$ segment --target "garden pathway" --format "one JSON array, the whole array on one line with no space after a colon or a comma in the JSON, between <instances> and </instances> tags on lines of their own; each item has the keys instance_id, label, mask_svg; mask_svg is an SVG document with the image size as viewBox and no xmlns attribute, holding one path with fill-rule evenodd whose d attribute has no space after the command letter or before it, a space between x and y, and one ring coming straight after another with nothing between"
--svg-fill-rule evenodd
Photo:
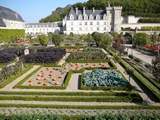
<instances>
[{"instance_id":1,"label":"garden pathway","mask_svg":"<svg viewBox=\"0 0 160 120\"><path fill-rule=\"evenodd\" d=\"M154 56L152 56L146 55L134 49L129 48L128 50L128 54L133 54L133 56L138 58L145 62L145 63L152 64L152 60L154 59Z\"/></svg>"},{"instance_id":2,"label":"garden pathway","mask_svg":"<svg viewBox=\"0 0 160 120\"><path fill-rule=\"evenodd\" d=\"M112 60L114 59L111 59L117 67L119 71L123 74L126 80L128 80L131 85L136 88L136 91L137 89L139 94L142 98L144 102L145 100L145 102L151 104L155 102L151 100L148 96L140 87L134 80L131 76L129 81L129 76L125 70L119 63L116 63Z\"/></svg>"},{"instance_id":3,"label":"garden pathway","mask_svg":"<svg viewBox=\"0 0 160 120\"><path fill-rule=\"evenodd\" d=\"M65 62L68 57L69 57L70 53L66 53L66 55L59 61L58 65L62 66Z\"/></svg>"},{"instance_id":4,"label":"garden pathway","mask_svg":"<svg viewBox=\"0 0 160 120\"><path fill-rule=\"evenodd\" d=\"M15 85L17 84L27 76L40 67L40 65L34 65L33 67L21 76L19 77L15 80L4 87L5 88L0 89L0 90L4 91L3 90L5 91L12 90ZM21 90L20 89L20 91L21 91Z\"/></svg>"},{"instance_id":5,"label":"garden pathway","mask_svg":"<svg viewBox=\"0 0 160 120\"><path fill-rule=\"evenodd\" d=\"M76 74L72 74L71 77L71 78L67 87L66 90L74 90L72 91L77 90L78 90L78 80L80 73L74 73Z\"/></svg>"}]
</instances>

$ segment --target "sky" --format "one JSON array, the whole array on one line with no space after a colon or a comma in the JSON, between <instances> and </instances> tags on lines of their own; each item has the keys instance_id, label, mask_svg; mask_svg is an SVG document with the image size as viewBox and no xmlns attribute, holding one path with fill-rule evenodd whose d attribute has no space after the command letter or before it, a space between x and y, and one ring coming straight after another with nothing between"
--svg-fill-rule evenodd
<instances>
[{"instance_id":1,"label":"sky","mask_svg":"<svg viewBox=\"0 0 160 120\"><path fill-rule=\"evenodd\" d=\"M18 13L23 17L24 21L29 23L29 22L33 23L31 22L38 22L40 19L45 17L51 14L51 12L57 8L58 7L63 7L69 4L73 4L79 2L84 2L88 0L0 0L0 6L8 7L9 8L17 12Z\"/></svg>"}]
</instances>

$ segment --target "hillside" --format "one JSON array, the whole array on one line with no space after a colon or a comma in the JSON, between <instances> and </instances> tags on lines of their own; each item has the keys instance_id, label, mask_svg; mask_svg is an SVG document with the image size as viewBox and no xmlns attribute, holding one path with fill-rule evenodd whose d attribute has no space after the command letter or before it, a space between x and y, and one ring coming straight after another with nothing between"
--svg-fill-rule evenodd
<instances>
[{"instance_id":1,"label":"hillside","mask_svg":"<svg viewBox=\"0 0 160 120\"><path fill-rule=\"evenodd\" d=\"M54 12L53 10L52 14L40 20L40 22L52 22L62 20L67 13L68 13L70 8L72 7L76 7L81 8L84 6L88 9L92 9L94 6L97 9L105 9L108 3L108 1L111 1L111 6L122 6L123 8L123 15L131 15L147 17L160 17L160 0L88 0L87 2L83 3L78 3L71 6L72 5L69 5L63 8L57 8Z\"/></svg>"}]
</instances>

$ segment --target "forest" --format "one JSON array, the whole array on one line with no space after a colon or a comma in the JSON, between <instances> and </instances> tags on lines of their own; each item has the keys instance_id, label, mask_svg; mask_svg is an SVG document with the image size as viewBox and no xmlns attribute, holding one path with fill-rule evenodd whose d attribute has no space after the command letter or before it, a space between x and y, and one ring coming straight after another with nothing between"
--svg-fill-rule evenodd
<instances>
[{"instance_id":1,"label":"forest","mask_svg":"<svg viewBox=\"0 0 160 120\"><path fill-rule=\"evenodd\" d=\"M86 9L92 9L94 7L96 9L105 9L105 8L110 2L111 6L122 6L123 8L122 14L125 16L128 15L132 15L144 17L153 17L155 18L160 17L160 0L88 0L87 2L81 3L77 3L73 5L67 5L66 7L62 8L59 7L48 16L44 18L41 19L40 22L50 22L61 21L64 17L69 11L71 7L78 7L79 9L83 9L81 8L86 7Z\"/></svg>"}]
</instances>

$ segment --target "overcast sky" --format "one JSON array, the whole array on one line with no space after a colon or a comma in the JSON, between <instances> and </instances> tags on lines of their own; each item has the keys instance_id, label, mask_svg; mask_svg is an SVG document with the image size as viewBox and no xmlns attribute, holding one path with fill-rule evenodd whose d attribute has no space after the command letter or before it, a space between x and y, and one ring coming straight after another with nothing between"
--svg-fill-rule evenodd
<instances>
[{"instance_id":1,"label":"overcast sky","mask_svg":"<svg viewBox=\"0 0 160 120\"><path fill-rule=\"evenodd\" d=\"M47 16L51 14L51 12L57 8L58 7L63 7L69 4L75 4L73 3L88 1L86 0L0 0L0 5L6 7L7 7L19 13L23 18L26 22L37 22L42 18Z\"/></svg>"}]
</instances>

